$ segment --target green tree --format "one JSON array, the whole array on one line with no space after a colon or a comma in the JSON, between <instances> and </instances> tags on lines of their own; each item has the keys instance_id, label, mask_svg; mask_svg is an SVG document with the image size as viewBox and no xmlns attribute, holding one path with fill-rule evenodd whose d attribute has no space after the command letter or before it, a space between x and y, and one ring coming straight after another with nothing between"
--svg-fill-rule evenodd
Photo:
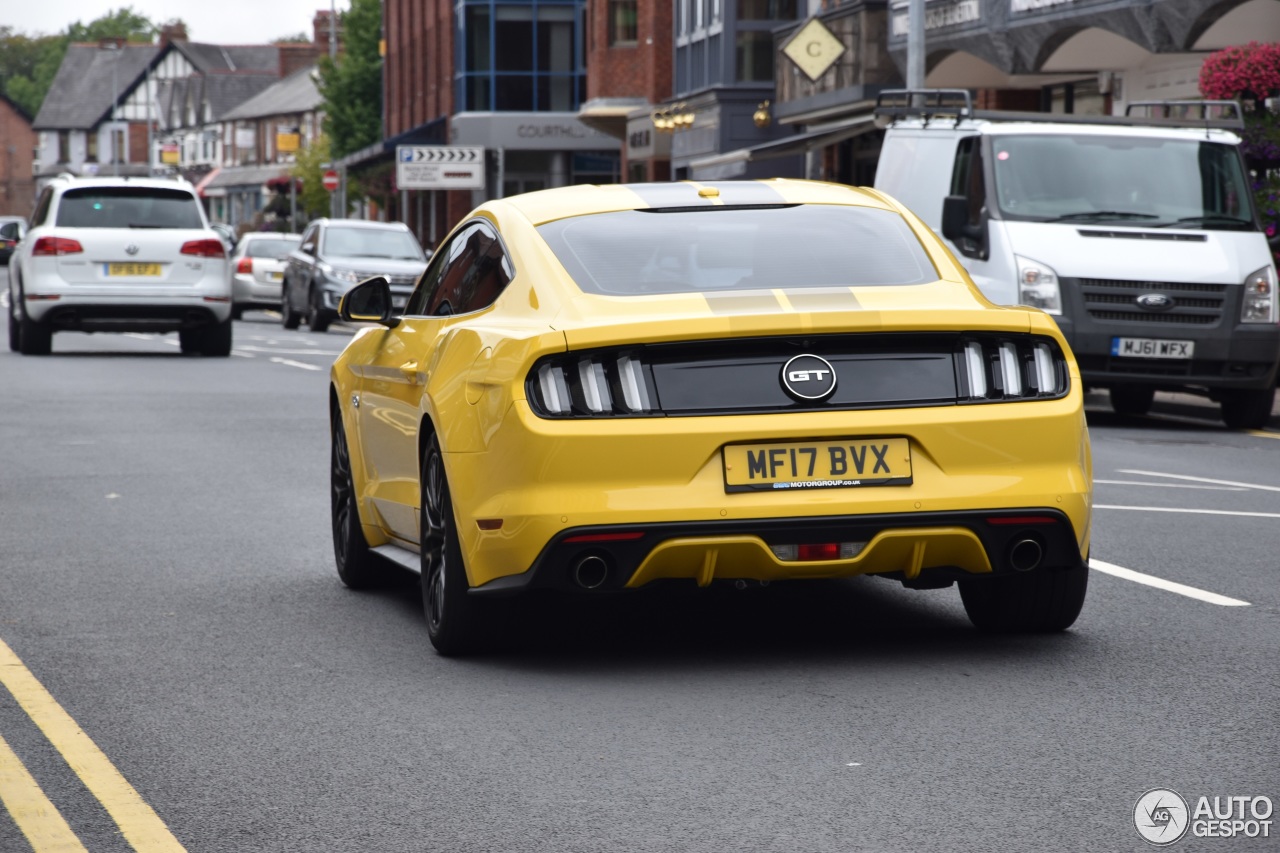
<instances>
[{"instance_id":1,"label":"green tree","mask_svg":"<svg viewBox=\"0 0 1280 853\"><path fill-rule=\"evenodd\" d=\"M290 35L283 36L273 39L271 43L275 45L303 43L304 44L310 44L313 40L312 36L306 33L307 32L300 32Z\"/></svg>"},{"instance_id":2,"label":"green tree","mask_svg":"<svg viewBox=\"0 0 1280 853\"><path fill-rule=\"evenodd\" d=\"M132 7L124 7L109 12L86 24L77 21L71 24L60 34L51 36L28 36L16 33L9 27L0 27L0 87L8 97L34 117L38 112L66 53L69 44L77 42L95 42L103 38L122 38L135 43L150 43L157 29L150 19L134 11Z\"/></svg>"},{"instance_id":3,"label":"green tree","mask_svg":"<svg viewBox=\"0 0 1280 853\"><path fill-rule=\"evenodd\" d=\"M290 170L291 176L302 180L302 188L298 195L298 208L309 218L328 215L330 208L330 193L324 189L322 182L323 172L327 164L331 162L331 144L327 135L321 134L317 139L297 153L295 162Z\"/></svg>"},{"instance_id":4,"label":"green tree","mask_svg":"<svg viewBox=\"0 0 1280 853\"><path fill-rule=\"evenodd\" d=\"M345 49L336 62L325 56L320 61L319 90L323 100L325 130L331 140L333 156L341 157L381 140L382 73L379 47L381 35L381 9L379 0L352 0L351 7L341 18Z\"/></svg>"}]
</instances>

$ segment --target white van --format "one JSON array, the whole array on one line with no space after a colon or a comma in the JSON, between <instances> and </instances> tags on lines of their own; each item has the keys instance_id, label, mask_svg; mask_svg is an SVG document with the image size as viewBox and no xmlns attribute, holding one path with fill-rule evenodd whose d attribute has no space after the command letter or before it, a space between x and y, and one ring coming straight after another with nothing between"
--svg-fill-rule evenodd
<instances>
[{"instance_id":1,"label":"white van","mask_svg":"<svg viewBox=\"0 0 1280 853\"><path fill-rule=\"evenodd\" d=\"M1273 405L1280 353L1280 311L1272 253L1254 207L1248 174L1239 151L1239 110L1233 102L1173 102L1159 111L1227 117L1189 119L1106 117L975 111L966 90L893 90L880 95L876 116L888 124L874 186L901 201L944 237L984 294L995 303L1033 305L1053 314L1072 347L1087 386L1109 388L1114 410L1127 415L1147 412L1157 389L1202 392L1221 403L1224 422L1239 429L1265 426Z\"/></svg>"}]
</instances>

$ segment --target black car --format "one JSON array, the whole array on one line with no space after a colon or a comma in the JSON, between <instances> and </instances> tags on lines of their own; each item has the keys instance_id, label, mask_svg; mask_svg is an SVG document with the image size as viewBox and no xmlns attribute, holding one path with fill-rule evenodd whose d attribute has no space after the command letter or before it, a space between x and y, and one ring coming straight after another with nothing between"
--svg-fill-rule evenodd
<instances>
[{"instance_id":1,"label":"black car","mask_svg":"<svg viewBox=\"0 0 1280 853\"><path fill-rule=\"evenodd\" d=\"M289 254L284 276L281 311L284 328L296 329L304 317L312 331L323 332L337 316L338 302L342 295L362 280L380 275L386 276L390 282L394 307L401 310L427 263L427 256L408 227L401 222L378 222L350 219L320 219L313 222L304 233L300 246Z\"/></svg>"},{"instance_id":2,"label":"black car","mask_svg":"<svg viewBox=\"0 0 1280 853\"><path fill-rule=\"evenodd\" d=\"M0 266L6 266L17 245L24 237L27 229L27 222L25 218L17 216L0 216Z\"/></svg>"}]
</instances>

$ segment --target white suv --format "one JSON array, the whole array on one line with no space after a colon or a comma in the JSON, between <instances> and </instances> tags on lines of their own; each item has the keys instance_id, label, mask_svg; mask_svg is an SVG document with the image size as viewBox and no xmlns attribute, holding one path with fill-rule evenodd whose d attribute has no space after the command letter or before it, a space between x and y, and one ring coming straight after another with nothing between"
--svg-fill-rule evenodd
<instances>
[{"instance_id":1,"label":"white suv","mask_svg":"<svg viewBox=\"0 0 1280 853\"><path fill-rule=\"evenodd\" d=\"M188 182L162 179L78 178L66 175L54 179L41 193L28 231L11 258L9 282L9 348L27 355L49 354L54 331L178 332L182 351L228 357L232 340L232 297L224 244L215 231L211 230L193 187Z\"/></svg>"}]
</instances>

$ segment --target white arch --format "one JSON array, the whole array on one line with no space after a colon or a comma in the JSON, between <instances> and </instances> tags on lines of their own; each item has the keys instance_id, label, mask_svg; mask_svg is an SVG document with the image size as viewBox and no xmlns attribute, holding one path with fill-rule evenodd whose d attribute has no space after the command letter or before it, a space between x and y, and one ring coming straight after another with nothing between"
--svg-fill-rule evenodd
<instances>
[{"instance_id":1,"label":"white arch","mask_svg":"<svg viewBox=\"0 0 1280 853\"><path fill-rule=\"evenodd\" d=\"M1280 41L1280 2L1276 0L1248 0L1225 14L1209 27L1194 44L1192 49L1196 51L1218 50L1231 45L1245 44L1251 41Z\"/></svg>"},{"instance_id":2,"label":"white arch","mask_svg":"<svg viewBox=\"0 0 1280 853\"><path fill-rule=\"evenodd\" d=\"M1152 54L1139 45L1112 32L1095 27L1091 27L1071 36L1047 58L1040 70L1045 73L1064 72L1094 72L1102 70L1121 70L1142 65ZM1264 0L1273 3L1277 0Z\"/></svg>"}]
</instances>

